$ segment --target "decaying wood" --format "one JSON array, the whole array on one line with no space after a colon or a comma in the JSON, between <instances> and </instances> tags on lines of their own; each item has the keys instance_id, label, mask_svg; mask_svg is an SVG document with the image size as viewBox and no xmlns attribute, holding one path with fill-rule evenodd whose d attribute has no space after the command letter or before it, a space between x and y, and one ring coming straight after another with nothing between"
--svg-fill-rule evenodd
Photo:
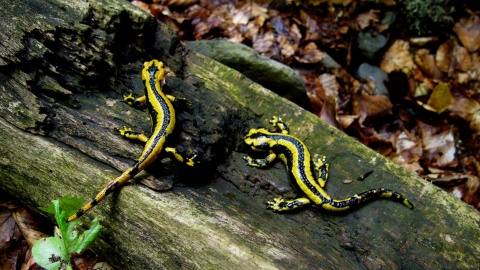
<instances>
[{"instance_id":1,"label":"decaying wood","mask_svg":"<svg viewBox=\"0 0 480 270\"><path fill-rule=\"evenodd\" d=\"M92 249L119 269L240 269L337 269L382 268L390 269L441 268L479 269L477 242L480 236L480 216L477 211L375 153L322 122L313 115L253 83L233 70L192 52L175 38L174 34L148 14L121 0L74 1L44 0L5 0L0 7L0 39L0 188L33 209L64 196L79 196L88 200L109 180L121 173L141 152L142 146L119 139L114 128L126 125L147 132L150 127L147 113L132 109L118 100L131 91L140 94L143 88L139 73L143 61L158 57L178 75L169 79L164 91L189 99L193 105L179 110L176 132L167 140L187 154L197 154L198 167L192 170L182 167L163 156L144 174L108 198L83 218L86 223L97 216L105 228ZM249 128L266 125L272 115L281 116L290 126L291 133L304 140L313 152L326 155L331 167L327 190L334 198L345 198L368 188L385 187L399 191L413 201L416 207L413 211L391 201L375 201L351 213L332 214L312 209L283 214L273 213L265 209L265 201L273 196L295 196L282 163L268 170L245 167L242 157L246 152L241 139ZM342 179L353 179L370 170L375 170L365 181L343 184ZM157 190L145 187L139 181Z\"/></svg>"}]
</instances>

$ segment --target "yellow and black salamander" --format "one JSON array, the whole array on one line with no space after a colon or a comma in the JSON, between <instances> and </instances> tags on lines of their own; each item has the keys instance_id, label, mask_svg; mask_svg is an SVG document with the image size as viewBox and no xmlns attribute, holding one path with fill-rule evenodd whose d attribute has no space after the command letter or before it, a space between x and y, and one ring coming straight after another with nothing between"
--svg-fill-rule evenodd
<instances>
[{"instance_id":1,"label":"yellow and black salamander","mask_svg":"<svg viewBox=\"0 0 480 270\"><path fill-rule=\"evenodd\" d=\"M127 169L118 177L107 183L101 191L97 194L95 198L85 205L73 215L68 218L68 221L73 221L94 207L110 193L124 184L138 173L144 169L154 161L163 148L167 136L172 133L175 125L175 111L171 103L178 100L185 101L185 99L180 99L163 93L160 84L164 82L166 73L162 62L155 60L144 62L144 67L142 71L142 79L145 85L145 95L135 99L132 94L124 97L124 101L137 108L141 103L146 103L152 122L152 130L150 138L142 134L135 133L129 128L124 127L120 132L120 135L128 139L137 140L144 142L145 146L141 155L135 163ZM174 148L166 147L165 151L172 154L178 160L190 166L194 165L193 159L187 158L183 158Z\"/></svg>"},{"instance_id":2,"label":"yellow and black salamander","mask_svg":"<svg viewBox=\"0 0 480 270\"><path fill-rule=\"evenodd\" d=\"M276 128L272 132L264 128L255 129L251 129L245 137L244 142L256 151L263 151L269 153L264 159L254 159L248 156L243 158L247 161L246 165L257 167L265 167L277 158L281 159L285 164L291 177L306 196L298 198L292 200L276 199L272 202L267 202L268 208L278 211L292 210L307 205L312 204L323 208L328 211L344 211L358 206L368 200L376 198L388 198L394 201L400 202L412 210L414 205L402 195L397 192L383 188L373 189L355 195L349 198L340 200L333 199L327 194L323 188L327 182L329 164L325 162L325 157L318 158L313 162L309 151L305 144L294 136L289 135L288 127L283 123L281 118L273 117L270 123ZM312 162L319 174L318 180L314 178L312 170Z\"/></svg>"}]
</instances>

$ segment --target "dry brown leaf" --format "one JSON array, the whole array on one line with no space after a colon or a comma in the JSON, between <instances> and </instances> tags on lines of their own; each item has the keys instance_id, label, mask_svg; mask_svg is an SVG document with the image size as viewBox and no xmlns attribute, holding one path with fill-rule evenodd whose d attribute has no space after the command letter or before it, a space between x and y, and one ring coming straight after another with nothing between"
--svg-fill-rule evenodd
<instances>
[{"instance_id":1,"label":"dry brown leaf","mask_svg":"<svg viewBox=\"0 0 480 270\"><path fill-rule=\"evenodd\" d=\"M468 71L469 78L472 80L480 81L480 56L478 52L476 52L472 54L472 60L473 64L472 68Z\"/></svg>"},{"instance_id":2,"label":"dry brown leaf","mask_svg":"<svg viewBox=\"0 0 480 270\"><path fill-rule=\"evenodd\" d=\"M325 92L321 83L318 77L314 74L301 74L302 80L303 80L307 90L307 94L309 98L312 109L312 112L317 115L319 115L323 105L323 101L325 97Z\"/></svg>"},{"instance_id":3,"label":"dry brown leaf","mask_svg":"<svg viewBox=\"0 0 480 270\"><path fill-rule=\"evenodd\" d=\"M454 52L455 58L457 64L456 68L460 71L465 72L469 71L472 68L473 64L471 55L468 52L464 47L458 46Z\"/></svg>"},{"instance_id":4,"label":"dry brown leaf","mask_svg":"<svg viewBox=\"0 0 480 270\"><path fill-rule=\"evenodd\" d=\"M354 115L338 115L338 119L341 129L343 130L347 128L357 119L358 119L358 116Z\"/></svg>"},{"instance_id":5,"label":"dry brown leaf","mask_svg":"<svg viewBox=\"0 0 480 270\"><path fill-rule=\"evenodd\" d=\"M352 2L354 0L308 0L308 4L310 5L317 6L323 3L327 3L330 5L341 5L346 6Z\"/></svg>"},{"instance_id":6,"label":"dry brown leaf","mask_svg":"<svg viewBox=\"0 0 480 270\"><path fill-rule=\"evenodd\" d=\"M0 253L5 253L7 248L16 240L21 239L21 233L16 225L14 220L12 216L12 211L9 210L2 207L0 210Z\"/></svg>"},{"instance_id":7,"label":"dry brown leaf","mask_svg":"<svg viewBox=\"0 0 480 270\"><path fill-rule=\"evenodd\" d=\"M250 16L250 14L242 11L236 10L236 11L232 16L232 23L235 25L245 25L249 22Z\"/></svg>"},{"instance_id":8,"label":"dry brown leaf","mask_svg":"<svg viewBox=\"0 0 480 270\"><path fill-rule=\"evenodd\" d=\"M381 69L388 73L395 71L401 71L408 74L415 68L414 62L412 57L409 52L410 48L408 41L400 40L396 40L390 47L384 55L380 64Z\"/></svg>"},{"instance_id":9,"label":"dry brown leaf","mask_svg":"<svg viewBox=\"0 0 480 270\"><path fill-rule=\"evenodd\" d=\"M21 267L21 270L42 270L45 269L37 265L35 260L31 254L31 249L27 251L24 262Z\"/></svg>"},{"instance_id":10,"label":"dry brown leaf","mask_svg":"<svg viewBox=\"0 0 480 270\"><path fill-rule=\"evenodd\" d=\"M441 168L457 166L458 162L456 155L455 141L454 136L452 130L446 130L442 132L438 132L436 128L426 124L422 123L418 125L419 127L422 139L424 154L422 158L424 160L429 164L429 167L437 167Z\"/></svg>"},{"instance_id":11,"label":"dry brown leaf","mask_svg":"<svg viewBox=\"0 0 480 270\"><path fill-rule=\"evenodd\" d=\"M396 141L396 153L402 157L405 163L412 163L416 162L420 160L423 152L422 144L420 140L416 137L409 133L404 130L398 137Z\"/></svg>"},{"instance_id":12,"label":"dry brown leaf","mask_svg":"<svg viewBox=\"0 0 480 270\"><path fill-rule=\"evenodd\" d=\"M297 24L295 23L294 22L290 28L289 36L295 44L297 47L298 50L298 45L296 44L300 43L301 39L302 39L302 35L300 30Z\"/></svg>"},{"instance_id":13,"label":"dry brown leaf","mask_svg":"<svg viewBox=\"0 0 480 270\"><path fill-rule=\"evenodd\" d=\"M354 105L353 110L354 114L358 115L359 119L359 124L362 125L366 118L374 116L379 116L391 112L392 104L387 96L381 95L372 96L363 94L359 91L355 96L353 104Z\"/></svg>"},{"instance_id":14,"label":"dry brown leaf","mask_svg":"<svg viewBox=\"0 0 480 270\"><path fill-rule=\"evenodd\" d=\"M302 22L303 26L305 26L306 30L305 36L305 40L310 41L317 41L321 39L321 31L317 21L314 19L306 12L302 9L301 11L300 9L300 18Z\"/></svg>"},{"instance_id":15,"label":"dry brown leaf","mask_svg":"<svg viewBox=\"0 0 480 270\"><path fill-rule=\"evenodd\" d=\"M321 84L326 96L331 96L335 98L335 99L339 98L339 92L340 86L336 79L335 75L327 73L324 73L319 76L318 77L319 81Z\"/></svg>"},{"instance_id":16,"label":"dry brown leaf","mask_svg":"<svg viewBox=\"0 0 480 270\"><path fill-rule=\"evenodd\" d=\"M409 43L414 46L423 47L424 47L427 45L438 41L438 37L413 37L409 39Z\"/></svg>"},{"instance_id":17,"label":"dry brown leaf","mask_svg":"<svg viewBox=\"0 0 480 270\"><path fill-rule=\"evenodd\" d=\"M155 0L152 2L156 3L160 3L163 5L173 7L171 6L177 7L184 6L188 6L192 5L198 1L196 0Z\"/></svg>"},{"instance_id":18,"label":"dry brown leaf","mask_svg":"<svg viewBox=\"0 0 480 270\"><path fill-rule=\"evenodd\" d=\"M291 43L286 36L281 35L279 36L278 36L276 40L277 40L281 53L287 59L293 56L298 49L298 43Z\"/></svg>"},{"instance_id":19,"label":"dry brown leaf","mask_svg":"<svg viewBox=\"0 0 480 270\"><path fill-rule=\"evenodd\" d=\"M270 16L267 13L268 9L264 8L257 3L253 1L241 1L231 10L230 10L232 18L232 23L235 25L246 25L250 19L254 18L258 18L261 20L257 21L263 26L263 22Z\"/></svg>"},{"instance_id":20,"label":"dry brown leaf","mask_svg":"<svg viewBox=\"0 0 480 270\"><path fill-rule=\"evenodd\" d=\"M471 204L475 202L475 200L478 200L478 195L477 193L480 187L480 178L474 175L465 175L465 178L467 178L467 180L465 184L466 189L466 193L463 199L467 204Z\"/></svg>"},{"instance_id":21,"label":"dry brown leaf","mask_svg":"<svg viewBox=\"0 0 480 270\"><path fill-rule=\"evenodd\" d=\"M263 7L259 5L255 2L253 1L249 1L251 4L251 12L253 17L259 19L259 22L262 26L264 22L264 21L269 18L268 11L268 9Z\"/></svg>"},{"instance_id":22,"label":"dry brown leaf","mask_svg":"<svg viewBox=\"0 0 480 270\"><path fill-rule=\"evenodd\" d=\"M195 24L193 33L196 40L198 40L202 39L203 35L208 34L206 33L210 32L211 28L209 24L203 21L201 21L196 24Z\"/></svg>"},{"instance_id":23,"label":"dry brown leaf","mask_svg":"<svg viewBox=\"0 0 480 270\"><path fill-rule=\"evenodd\" d=\"M326 96L322 109L319 116L324 121L337 128L338 130L340 127L340 125L337 119L337 115L336 102L335 98L332 96Z\"/></svg>"},{"instance_id":24,"label":"dry brown leaf","mask_svg":"<svg viewBox=\"0 0 480 270\"><path fill-rule=\"evenodd\" d=\"M31 247L32 247L35 242L39 239L48 237L49 235L37 230L38 224L31 214L27 212L24 208L19 208L13 213L13 217L20 229L23 235Z\"/></svg>"},{"instance_id":25,"label":"dry brown leaf","mask_svg":"<svg viewBox=\"0 0 480 270\"><path fill-rule=\"evenodd\" d=\"M388 156L389 159L394 162L400 165L406 169L418 175L423 173L425 171L424 170L418 161L410 163L406 162L403 156L396 153L391 154L393 155Z\"/></svg>"},{"instance_id":26,"label":"dry brown leaf","mask_svg":"<svg viewBox=\"0 0 480 270\"><path fill-rule=\"evenodd\" d=\"M253 46L252 44L253 49L261 53L265 54L274 50L274 35L272 31L273 30L268 30L267 32L262 35L259 35L253 42Z\"/></svg>"},{"instance_id":27,"label":"dry brown leaf","mask_svg":"<svg viewBox=\"0 0 480 270\"><path fill-rule=\"evenodd\" d=\"M253 40L257 39L260 29L262 25L256 20L258 19L254 19L247 24L247 28L246 31L244 31L242 39L243 41L243 37L249 40Z\"/></svg>"},{"instance_id":28,"label":"dry brown leaf","mask_svg":"<svg viewBox=\"0 0 480 270\"><path fill-rule=\"evenodd\" d=\"M141 1L133 0L135 1L130 2L134 5L148 12L150 12L149 4L144 3L146 2Z\"/></svg>"},{"instance_id":29,"label":"dry brown leaf","mask_svg":"<svg viewBox=\"0 0 480 270\"><path fill-rule=\"evenodd\" d=\"M439 80L438 79L442 78L443 74L441 70L437 67L435 60L435 55L431 54L430 54L429 50L425 49L420 49L415 52L415 62L425 74L426 76L435 79Z\"/></svg>"},{"instance_id":30,"label":"dry brown leaf","mask_svg":"<svg viewBox=\"0 0 480 270\"><path fill-rule=\"evenodd\" d=\"M471 69L473 65L472 58L471 56L464 47L460 46L456 40L452 38L439 46L435 57L438 68L442 71L448 73L449 76L452 76L456 70L464 71L465 72Z\"/></svg>"},{"instance_id":31,"label":"dry brown leaf","mask_svg":"<svg viewBox=\"0 0 480 270\"><path fill-rule=\"evenodd\" d=\"M473 99L461 97L462 98L455 98L449 108L452 113L462 118L470 123L470 129L476 132L480 132L480 103L479 103Z\"/></svg>"},{"instance_id":32,"label":"dry brown leaf","mask_svg":"<svg viewBox=\"0 0 480 270\"><path fill-rule=\"evenodd\" d=\"M451 61L453 56L453 52L456 45L456 40L452 38L452 39L449 40L440 45L437 51L436 56L436 62L439 69L444 72L449 73L449 72L451 68Z\"/></svg>"},{"instance_id":33,"label":"dry brown leaf","mask_svg":"<svg viewBox=\"0 0 480 270\"><path fill-rule=\"evenodd\" d=\"M309 64L313 63L317 63L321 61L324 55L324 53L318 49L317 45L313 42L309 42L303 49L300 49L300 56L295 56L296 60L302 63L309 63Z\"/></svg>"},{"instance_id":34,"label":"dry brown leaf","mask_svg":"<svg viewBox=\"0 0 480 270\"><path fill-rule=\"evenodd\" d=\"M480 18L477 16L472 16L467 20L463 18L455 24L453 31L456 32L459 39L465 48L471 53L477 51L480 47Z\"/></svg>"},{"instance_id":35,"label":"dry brown leaf","mask_svg":"<svg viewBox=\"0 0 480 270\"><path fill-rule=\"evenodd\" d=\"M387 6L396 6L397 4L395 0L382 0L378 2L382 4L383 4Z\"/></svg>"},{"instance_id":36,"label":"dry brown leaf","mask_svg":"<svg viewBox=\"0 0 480 270\"><path fill-rule=\"evenodd\" d=\"M21 231L16 224L12 216L12 213L17 206L9 202L2 201L0 208L0 269L19 269L19 266L22 261L23 255L27 251L27 247L24 242Z\"/></svg>"},{"instance_id":37,"label":"dry brown leaf","mask_svg":"<svg viewBox=\"0 0 480 270\"><path fill-rule=\"evenodd\" d=\"M379 22L378 14L381 11L372 9L367 12L359 14L356 19L355 22L359 29L362 30Z\"/></svg>"}]
</instances>

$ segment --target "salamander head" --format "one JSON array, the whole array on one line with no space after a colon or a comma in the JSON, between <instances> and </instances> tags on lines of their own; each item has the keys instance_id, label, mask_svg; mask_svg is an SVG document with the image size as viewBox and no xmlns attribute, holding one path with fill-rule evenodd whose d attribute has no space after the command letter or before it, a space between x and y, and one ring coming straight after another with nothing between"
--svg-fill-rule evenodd
<instances>
[{"instance_id":1,"label":"salamander head","mask_svg":"<svg viewBox=\"0 0 480 270\"><path fill-rule=\"evenodd\" d=\"M269 149L274 145L277 143L268 136L271 134L267 129L263 128L258 128L260 129L251 129L245 137L244 140L247 145L251 146L252 149L256 151L264 151Z\"/></svg>"},{"instance_id":2,"label":"salamander head","mask_svg":"<svg viewBox=\"0 0 480 270\"><path fill-rule=\"evenodd\" d=\"M156 81L160 82L165 79L165 69L163 63L163 62L153 59L155 60L148 61L144 63L144 67L142 71L142 80L146 81L148 78L152 78L152 74L153 76L155 81Z\"/></svg>"}]
</instances>

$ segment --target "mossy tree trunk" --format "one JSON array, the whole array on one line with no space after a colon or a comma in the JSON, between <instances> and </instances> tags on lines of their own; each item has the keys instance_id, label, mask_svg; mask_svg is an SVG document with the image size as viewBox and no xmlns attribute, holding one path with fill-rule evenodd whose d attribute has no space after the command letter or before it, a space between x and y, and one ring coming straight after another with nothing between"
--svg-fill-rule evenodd
<instances>
[{"instance_id":1,"label":"mossy tree trunk","mask_svg":"<svg viewBox=\"0 0 480 270\"><path fill-rule=\"evenodd\" d=\"M325 124L313 115L252 82L233 70L192 52L175 38L174 34L148 14L121 0L76 1L44 0L4 0L0 7L0 87L0 189L14 196L33 210L63 196L79 196L88 200L108 181L130 165L141 152L143 146L122 140L114 129L126 125L145 132L150 129L148 113L131 109L119 100L130 91L141 95L143 87L139 73L143 62L156 57L178 74L167 81L165 92L188 98L193 105L178 110L177 130L167 141L188 155L197 154L198 167L191 169L182 167L167 157L161 156L148 170L118 192L113 194L83 218L85 223L97 216L105 228L92 249L118 268L139 269L236 269L241 268L290 269L427 268L431 269L448 268L478 269L479 215L477 211L408 172ZM416 207L413 211L391 201L375 201L351 213L332 214L313 209L281 214L265 210L265 201L278 196L295 196L296 190L292 188L283 164L275 164L269 171L246 167L242 158L246 153L241 139L250 127L265 126L272 115L280 116L289 124L291 133L304 140L313 152L326 155L331 167L327 190L335 198L345 198L369 188L384 187L399 191L413 201ZM354 178L370 170L375 171L367 180L346 185L341 180Z\"/></svg>"}]
</instances>

